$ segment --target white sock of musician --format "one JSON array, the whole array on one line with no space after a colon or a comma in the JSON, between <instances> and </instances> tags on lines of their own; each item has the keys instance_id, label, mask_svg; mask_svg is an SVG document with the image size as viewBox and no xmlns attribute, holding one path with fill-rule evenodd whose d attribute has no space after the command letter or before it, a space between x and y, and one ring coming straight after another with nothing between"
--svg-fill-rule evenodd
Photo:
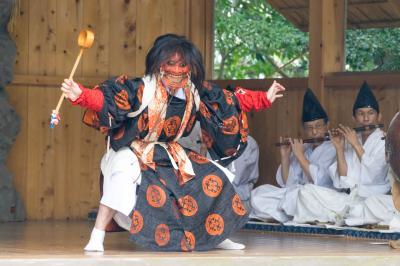
<instances>
[{"instance_id":1,"label":"white sock of musician","mask_svg":"<svg viewBox=\"0 0 400 266\"><path fill-rule=\"evenodd\" d=\"M104 243L105 232L104 230L100 230L94 227L92 231L90 239L88 243L85 247L84 250L86 251L103 252L104 250L103 241Z\"/></svg>"},{"instance_id":2,"label":"white sock of musician","mask_svg":"<svg viewBox=\"0 0 400 266\"><path fill-rule=\"evenodd\" d=\"M218 245L217 246L216 248L228 250L240 250L245 249L245 245L244 245L240 243L236 243L230 240L230 239L226 239Z\"/></svg>"}]
</instances>

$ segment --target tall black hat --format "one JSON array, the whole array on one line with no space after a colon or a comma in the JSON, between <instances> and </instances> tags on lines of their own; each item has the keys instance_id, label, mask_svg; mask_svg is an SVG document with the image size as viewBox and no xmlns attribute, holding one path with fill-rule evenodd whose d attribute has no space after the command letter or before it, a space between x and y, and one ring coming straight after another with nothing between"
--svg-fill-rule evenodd
<instances>
[{"instance_id":1,"label":"tall black hat","mask_svg":"<svg viewBox=\"0 0 400 266\"><path fill-rule=\"evenodd\" d=\"M353 106L353 114L354 116L356 110L360 108L368 107L372 108L378 112L379 114L379 105L371 89L365 80L364 82L359 90L357 97Z\"/></svg>"},{"instance_id":2,"label":"tall black hat","mask_svg":"<svg viewBox=\"0 0 400 266\"><path fill-rule=\"evenodd\" d=\"M323 119L328 120L328 117L325 111L311 89L308 88L304 95L303 102L302 123L312 121L319 119Z\"/></svg>"}]
</instances>

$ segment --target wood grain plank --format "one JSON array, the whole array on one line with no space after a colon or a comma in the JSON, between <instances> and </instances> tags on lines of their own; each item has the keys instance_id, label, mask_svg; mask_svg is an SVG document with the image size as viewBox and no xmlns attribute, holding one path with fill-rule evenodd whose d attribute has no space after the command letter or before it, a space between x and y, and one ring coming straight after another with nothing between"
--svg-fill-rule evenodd
<instances>
[{"instance_id":1,"label":"wood grain plank","mask_svg":"<svg viewBox=\"0 0 400 266\"><path fill-rule=\"evenodd\" d=\"M52 90L41 91L37 90L28 90L28 99L36 99L28 103L28 135L33 137L28 138L28 150L27 177L28 195L27 210L28 218L37 219L44 219L51 218L53 214L54 200L54 183L55 165L53 160L54 156L54 145L55 137L54 132L48 131L48 123L49 113L52 108L50 104L56 102L55 98L57 97ZM56 22L56 1L42 0L30 6L29 15L29 74L55 75L55 67L56 42L55 34Z\"/></svg>"},{"instance_id":2,"label":"wood grain plank","mask_svg":"<svg viewBox=\"0 0 400 266\"><path fill-rule=\"evenodd\" d=\"M109 74L113 76L124 74L131 76L135 75L136 40L136 14L137 10L136 1L115 0L109 2L110 17L114 19L110 19L110 29L111 29L109 37Z\"/></svg>"},{"instance_id":3,"label":"wood grain plank","mask_svg":"<svg viewBox=\"0 0 400 266\"><path fill-rule=\"evenodd\" d=\"M27 128L27 109L28 101L26 87L17 87L10 84L6 88L9 98L10 103L14 108L20 119L20 131L7 158L7 165L13 176L13 182L17 190L25 203L28 199L27 178L27 170L26 166L27 162L27 146L26 144L28 139ZM16 19L16 26L11 34L14 41L15 41L17 48L16 58L14 68L14 80L16 73L23 74L28 73L29 57L29 12L30 6L28 0L20 0L20 12Z\"/></svg>"}]
</instances>

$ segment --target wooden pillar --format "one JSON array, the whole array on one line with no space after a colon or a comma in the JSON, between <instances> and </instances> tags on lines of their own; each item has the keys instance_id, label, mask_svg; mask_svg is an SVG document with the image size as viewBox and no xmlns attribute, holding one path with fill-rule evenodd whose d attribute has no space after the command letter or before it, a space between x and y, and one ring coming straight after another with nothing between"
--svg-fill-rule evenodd
<instances>
[{"instance_id":1,"label":"wooden pillar","mask_svg":"<svg viewBox=\"0 0 400 266\"><path fill-rule=\"evenodd\" d=\"M327 102L327 97L324 85L324 77L326 73L335 72L339 72L344 70L345 58L344 35L346 26L346 10L347 0L309 0L309 47L310 51L309 56L309 80L308 85L316 93L322 104L326 106Z\"/></svg>"}]
</instances>

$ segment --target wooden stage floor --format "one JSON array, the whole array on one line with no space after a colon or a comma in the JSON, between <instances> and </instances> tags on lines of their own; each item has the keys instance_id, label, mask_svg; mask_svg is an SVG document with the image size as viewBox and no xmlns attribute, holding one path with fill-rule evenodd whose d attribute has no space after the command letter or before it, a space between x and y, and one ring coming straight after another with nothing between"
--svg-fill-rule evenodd
<instances>
[{"instance_id":1,"label":"wooden stage floor","mask_svg":"<svg viewBox=\"0 0 400 266\"><path fill-rule=\"evenodd\" d=\"M205 252L179 253L171 252L167 253L151 252L135 246L128 239L128 232L106 234L105 249L104 254L84 253L83 248L88 239L93 223L86 221L54 221L48 222L0 223L0 265L12 266L17 265L60 265L97 265L161 265L165 266L172 265L200 265L205 266L212 265L247 266L270 265L375 265L400 265L400 250L392 250L382 241L351 239L343 237L321 236L311 236L277 233L271 233L252 231L240 231L231 238L247 245L247 249L239 251L232 251L216 250Z\"/></svg>"}]
</instances>

